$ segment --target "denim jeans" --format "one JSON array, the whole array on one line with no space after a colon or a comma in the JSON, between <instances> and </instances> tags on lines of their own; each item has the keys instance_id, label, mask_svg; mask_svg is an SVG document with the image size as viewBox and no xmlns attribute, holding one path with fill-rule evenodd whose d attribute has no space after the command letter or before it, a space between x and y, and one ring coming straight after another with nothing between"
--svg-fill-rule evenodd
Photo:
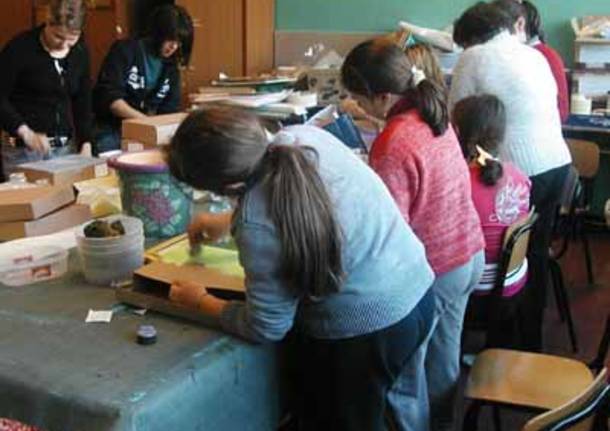
<instances>
[{"instance_id":1,"label":"denim jeans","mask_svg":"<svg viewBox=\"0 0 610 431\"><path fill-rule=\"evenodd\" d=\"M406 368L411 366L413 355L417 353L427 338L433 324L435 303L431 289L406 317L390 327L368 334L347 339L333 340L319 340L306 337L302 340L297 357L302 381L300 384L301 408L299 413L301 429L316 431L328 430L339 431L381 431L386 429L385 422L388 416L396 416L392 404L387 401L388 392L395 381L406 374ZM422 368L410 370L410 374L421 374L420 380L424 380Z\"/></svg>"},{"instance_id":2,"label":"denim jeans","mask_svg":"<svg viewBox=\"0 0 610 431\"><path fill-rule=\"evenodd\" d=\"M98 126L96 131L95 138L94 153L98 155L105 152L117 150L121 150L121 130L109 126L103 125L105 126Z\"/></svg>"},{"instance_id":3,"label":"denim jeans","mask_svg":"<svg viewBox=\"0 0 610 431\"><path fill-rule=\"evenodd\" d=\"M431 431L452 430L455 426L455 407L457 399L458 382L460 371L460 361L461 339L464 316L469 297L482 276L484 265L484 252L480 251L472 257L469 262L449 272L439 275L433 284L432 288L436 296L436 324L429 342L425 362L425 366L430 406L430 427Z\"/></svg>"}]
</instances>

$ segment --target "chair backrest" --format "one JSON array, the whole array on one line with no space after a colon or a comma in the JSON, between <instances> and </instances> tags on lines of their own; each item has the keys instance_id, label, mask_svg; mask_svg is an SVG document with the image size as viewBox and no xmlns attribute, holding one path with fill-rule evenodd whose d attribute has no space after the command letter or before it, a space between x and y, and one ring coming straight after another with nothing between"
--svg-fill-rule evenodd
<instances>
[{"instance_id":1,"label":"chair backrest","mask_svg":"<svg viewBox=\"0 0 610 431\"><path fill-rule=\"evenodd\" d=\"M530 233L538 217L533 208L528 215L514 223L508 228L504 236L502 256L498 269L496 282L494 288L494 293L499 295L503 292L505 277L509 274L517 269L524 263L527 253L529 243Z\"/></svg>"},{"instance_id":2,"label":"chair backrest","mask_svg":"<svg viewBox=\"0 0 610 431\"><path fill-rule=\"evenodd\" d=\"M576 397L560 407L544 413L530 420L521 431L591 431L597 414L608 407L607 405L610 398L610 388L607 383L607 370L603 369L589 387Z\"/></svg>"},{"instance_id":3,"label":"chair backrest","mask_svg":"<svg viewBox=\"0 0 610 431\"><path fill-rule=\"evenodd\" d=\"M595 177L599 169L600 161L600 149L598 145L589 141L572 139L568 139L567 142L569 149L572 155L573 163L581 177L589 179Z\"/></svg>"}]
</instances>

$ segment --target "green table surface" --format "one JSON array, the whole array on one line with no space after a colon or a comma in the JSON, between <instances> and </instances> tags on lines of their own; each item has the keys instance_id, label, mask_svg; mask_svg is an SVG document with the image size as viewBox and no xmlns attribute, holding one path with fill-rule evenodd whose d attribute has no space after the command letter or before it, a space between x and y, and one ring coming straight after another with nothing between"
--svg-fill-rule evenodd
<instances>
[{"instance_id":1,"label":"green table surface","mask_svg":"<svg viewBox=\"0 0 610 431\"><path fill-rule=\"evenodd\" d=\"M273 430L279 420L280 406L277 350L276 346L254 346L196 324L148 312L143 318L134 314L125 306L116 302L113 289L93 287L86 284L78 268L78 258L71 252L68 274L58 280L22 287L8 287L0 285L0 416L15 419L49 430L134 430ZM153 324L158 332L158 342L151 346L140 346L135 342L137 327L142 324ZM85 318L89 309L102 310L114 309L115 313L110 324L85 324Z\"/></svg>"}]
</instances>

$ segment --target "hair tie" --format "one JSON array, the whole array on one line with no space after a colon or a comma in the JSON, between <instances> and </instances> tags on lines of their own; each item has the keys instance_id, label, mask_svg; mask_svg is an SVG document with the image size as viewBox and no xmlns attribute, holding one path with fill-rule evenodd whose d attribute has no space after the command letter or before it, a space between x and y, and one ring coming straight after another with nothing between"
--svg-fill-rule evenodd
<instances>
[{"instance_id":1,"label":"hair tie","mask_svg":"<svg viewBox=\"0 0 610 431\"><path fill-rule=\"evenodd\" d=\"M484 167L487 166L487 162L491 160L492 161L499 162L499 159L493 156L478 145L476 145L476 149L478 154L477 162L480 166Z\"/></svg>"},{"instance_id":2,"label":"hair tie","mask_svg":"<svg viewBox=\"0 0 610 431\"><path fill-rule=\"evenodd\" d=\"M411 69L413 83L416 88L422 81L427 80L425 72L421 69L414 65L413 65Z\"/></svg>"}]
</instances>

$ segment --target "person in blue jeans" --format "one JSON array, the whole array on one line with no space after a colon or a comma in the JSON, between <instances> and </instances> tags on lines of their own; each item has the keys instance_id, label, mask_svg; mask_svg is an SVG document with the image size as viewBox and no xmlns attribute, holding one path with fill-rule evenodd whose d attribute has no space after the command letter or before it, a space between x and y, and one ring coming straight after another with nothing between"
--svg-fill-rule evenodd
<instances>
[{"instance_id":1,"label":"person in blue jeans","mask_svg":"<svg viewBox=\"0 0 610 431\"><path fill-rule=\"evenodd\" d=\"M388 190L372 170L331 134L319 128L308 126L295 126L284 129L270 142L267 133L254 115L242 110L216 108L193 113L182 123L167 150L167 159L173 175L196 188L236 197L238 204L233 216L208 214L197 217L189 232L192 244L220 237L231 228L246 276L246 301L225 301L208 294L204 286L177 281L171 287L170 298L216 319L225 331L255 343L281 341L291 329L299 334L298 362L291 364L300 369L303 385L300 391L304 399L298 416L303 430L384 430L386 418L403 416L387 403L387 394L399 376L408 373L413 377L409 383L415 395L406 409L427 411L427 398L417 395L419 389L425 394L424 350L434 319L434 297L430 287L434 280L423 246L403 219ZM426 430L428 418L419 414L420 423L413 422L413 430Z\"/></svg>"},{"instance_id":2,"label":"person in blue jeans","mask_svg":"<svg viewBox=\"0 0 610 431\"><path fill-rule=\"evenodd\" d=\"M183 7L172 5L164 5L154 10L151 15L148 31L144 38L119 40L112 46L103 63L93 94L93 104L96 116L96 126L95 147L97 153L120 149L121 141L121 125L123 120L142 118L151 115L174 113L180 111L181 91L179 66L188 66L193 44L193 26L191 17Z\"/></svg>"}]
</instances>

